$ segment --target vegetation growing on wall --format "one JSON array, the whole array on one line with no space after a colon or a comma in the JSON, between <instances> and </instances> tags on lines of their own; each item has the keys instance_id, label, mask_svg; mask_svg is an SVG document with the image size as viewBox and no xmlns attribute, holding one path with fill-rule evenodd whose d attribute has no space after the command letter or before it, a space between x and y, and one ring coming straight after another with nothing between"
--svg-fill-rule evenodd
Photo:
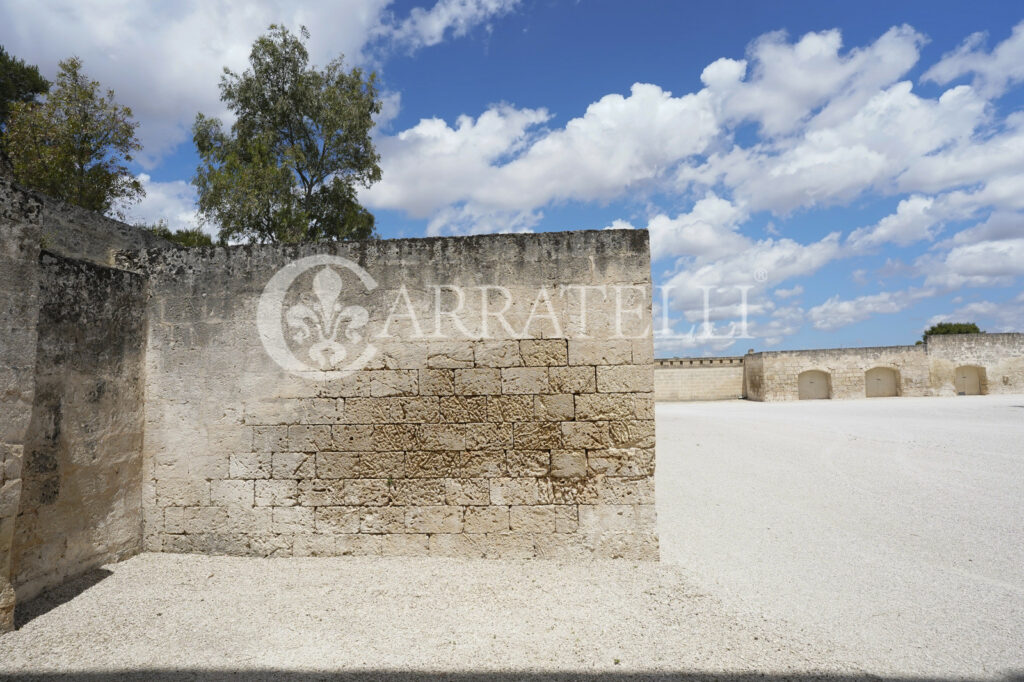
<instances>
[{"instance_id":1,"label":"vegetation growing on wall","mask_svg":"<svg viewBox=\"0 0 1024 682\"><path fill-rule=\"evenodd\" d=\"M985 333L974 323L968 323L960 322L956 323L950 322L941 322L933 325L923 333L921 342L926 342L929 336L936 335L961 334L970 334Z\"/></svg>"}]
</instances>

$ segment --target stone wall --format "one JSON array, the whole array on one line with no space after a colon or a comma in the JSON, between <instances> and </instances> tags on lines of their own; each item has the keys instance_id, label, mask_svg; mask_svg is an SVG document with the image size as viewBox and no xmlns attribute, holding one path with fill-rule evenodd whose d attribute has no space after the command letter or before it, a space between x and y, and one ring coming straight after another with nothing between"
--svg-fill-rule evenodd
<instances>
[{"instance_id":1,"label":"stone wall","mask_svg":"<svg viewBox=\"0 0 1024 682\"><path fill-rule=\"evenodd\" d=\"M744 397L744 373L742 357L719 357L715 358L683 358L659 359L655 360L654 385L655 400L660 401L705 401L739 399Z\"/></svg>"},{"instance_id":2,"label":"stone wall","mask_svg":"<svg viewBox=\"0 0 1024 682\"><path fill-rule=\"evenodd\" d=\"M649 254L646 232L606 231L365 242L295 247L239 247L147 252L138 265L150 274L144 493L145 547L153 551L220 553L266 556L295 555L381 554L486 557L557 557L584 556L657 558L653 488L654 432ZM373 352L348 372L307 371L301 363L322 358L295 339L325 329L314 310L362 308L367 316L345 345L346 361ZM278 333L259 327L258 318L289 332L275 340L289 349L268 353L268 339ZM266 292L285 279L289 284L265 316ZM322 259L308 270L291 264L318 255Z\"/></svg>"},{"instance_id":3,"label":"stone wall","mask_svg":"<svg viewBox=\"0 0 1024 682\"><path fill-rule=\"evenodd\" d=\"M12 546L14 538L16 517L21 497L24 444L31 416L34 393L35 352L37 341L37 317L40 201L0 178L0 339L0 477L0 634L13 627L15 592L11 580Z\"/></svg>"},{"instance_id":4,"label":"stone wall","mask_svg":"<svg viewBox=\"0 0 1024 682\"><path fill-rule=\"evenodd\" d=\"M1009 393L1024 393L1024 333L988 333L984 334L941 335L928 337L927 350L929 358L932 390L939 395L954 395L953 373L956 368L962 366L976 366L984 369L984 392L992 394Z\"/></svg>"},{"instance_id":5,"label":"stone wall","mask_svg":"<svg viewBox=\"0 0 1024 682\"><path fill-rule=\"evenodd\" d=\"M90 568L135 554L141 546L142 380L144 329L144 280L140 275L46 254L41 257L34 399L24 452L21 499L15 528L12 575L19 599L26 599Z\"/></svg>"}]
</instances>

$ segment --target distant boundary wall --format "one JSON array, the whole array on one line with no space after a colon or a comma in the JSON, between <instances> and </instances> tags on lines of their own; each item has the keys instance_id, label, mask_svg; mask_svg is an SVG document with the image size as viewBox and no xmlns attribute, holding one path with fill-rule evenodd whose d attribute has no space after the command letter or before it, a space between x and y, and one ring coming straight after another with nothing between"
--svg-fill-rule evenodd
<instances>
[{"instance_id":1,"label":"distant boundary wall","mask_svg":"<svg viewBox=\"0 0 1024 682\"><path fill-rule=\"evenodd\" d=\"M930 336L926 343L904 346L850 348L749 353L742 357L656 359L654 380L656 401L696 401L744 398L756 401L795 400L805 398L850 399L885 396L943 396L981 394L1024 393L1024 335L1018 332Z\"/></svg>"}]
</instances>

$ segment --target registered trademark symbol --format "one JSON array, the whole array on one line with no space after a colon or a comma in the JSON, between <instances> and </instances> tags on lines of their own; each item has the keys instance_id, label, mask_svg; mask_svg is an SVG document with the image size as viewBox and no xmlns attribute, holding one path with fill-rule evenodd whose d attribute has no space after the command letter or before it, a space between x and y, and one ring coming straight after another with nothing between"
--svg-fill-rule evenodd
<instances>
[{"instance_id":1,"label":"registered trademark symbol","mask_svg":"<svg viewBox=\"0 0 1024 682\"><path fill-rule=\"evenodd\" d=\"M754 272L754 277L755 281L760 282L765 282L768 278L768 274L766 270L762 269L759 269Z\"/></svg>"}]
</instances>

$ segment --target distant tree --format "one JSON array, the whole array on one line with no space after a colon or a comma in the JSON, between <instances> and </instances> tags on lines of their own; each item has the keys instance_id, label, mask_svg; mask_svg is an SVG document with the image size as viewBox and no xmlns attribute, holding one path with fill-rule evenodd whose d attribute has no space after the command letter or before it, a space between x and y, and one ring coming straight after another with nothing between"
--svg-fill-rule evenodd
<instances>
[{"instance_id":1,"label":"distant tree","mask_svg":"<svg viewBox=\"0 0 1024 682\"><path fill-rule=\"evenodd\" d=\"M37 97L47 92L50 86L50 82L40 74L37 66L27 64L22 60L15 58L0 45L0 128L5 127L9 116L12 103L27 103L36 101Z\"/></svg>"},{"instance_id":2,"label":"distant tree","mask_svg":"<svg viewBox=\"0 0 1024 682\"><path fill-rule=\"evenodd\" d=\"M974 323L961 323L941 322L933 325L923 333L922 342L926 342L928 337L932 335L963 334L970 334L985 333Z\"/></svg>"},{"instance_id":3,"label":"distant tree","mask_svg":"<svg viewBox=\"0 0 1024 682\"><path fill-rule=\"evenodd\" d=\"M124 210L145 195L141 182L130 173L125 165L141 147L135 135L137 125L129 108L116 104L113 89L101 92L99 83L88 79L82 71L82 63L77 57L60 62L55 84L44 102L15 102L11 106L4 144L12 163L16 180L29 187L88 209L124 218Z\"/></svg>"},{"instance_id":4,"label":"distant tree","mask_svg":"<svg viewBox=\"0 0 1024 682\"><path fill-rule=\"evenodd\" d=\"M271 24L269 31L254 42L249 59L251 67L240 75L226 69L220 83L221 99L237 118L227 132L219 120L197 114L192 133L201 161L194 178L202 218L218 226L220 238L262 242L293 242L329 239L358 239L374 236L374 217L356 202L356 187L367 187L380 179L379 157L370 138L374 115L381 110L373 73L366 78L360 69L344 70L341 56L321 70L311 67L304 41L310 36L304 26L297 37L283 27Z\"/></svg>"},{"instance_id":5,"label":"distant tree","mask_svg":"<svg viewBox=\"0 0 1024 682\"><path fill-rule=\"evenodd\" d=\"M163 219L152 225L137 225L160 237L186 247L213 246L213 241L211 237L197 228L193 228L176 231L171 230Z\"/></svg>"}]
</instances>

